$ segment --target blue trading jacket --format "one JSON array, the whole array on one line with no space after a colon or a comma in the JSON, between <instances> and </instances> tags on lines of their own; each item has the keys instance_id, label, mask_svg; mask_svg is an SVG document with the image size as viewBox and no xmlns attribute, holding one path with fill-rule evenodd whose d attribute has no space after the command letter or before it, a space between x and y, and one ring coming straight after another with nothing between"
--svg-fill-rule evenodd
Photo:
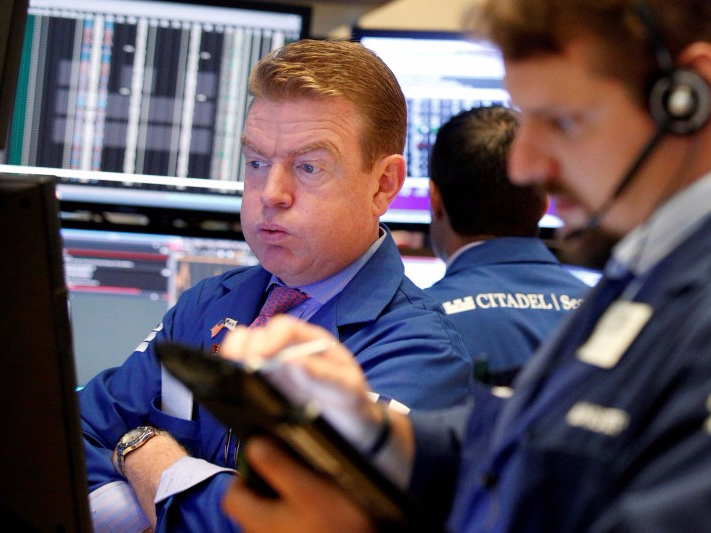
<instances>
[{"instance_id":1,"label":"blue trading jacket","mask_svg":"<svg viewBox=\"0 0 711 533\"><path fill-rule=\"evenodd\" d=\"M604 277L551 342L547 342L518 377L515 394L497 412L485 398L470 413L463 454L458 453L456 429L463 416L445 416L451 431L416 422L419 443L417 477L421 496L433 505L446 502L435 493L428 494L422 475L433 452L449 459L449 463L438 461L439 478L452 476L460 459L459 480L450 521L452 531L480 532L645 531L707 531L711 522L711 311L711 220L707 220L699 230L642 278L632 300L649 304L654 312L618 362L608 369L579 360L577 350L589 337L601 313L619 294L618 282Z\"/></svg>"},{"instance_id":2,"label":"blue trading jacket","mask_svg":"<svg viewBox=\"0 0 711 533\"><path fill-rule=\"evenodd\" d=\"M425 291L440 303L462 336L466 347L473 359L478 379L492 385L510 385L516 373L528 360L543 340L547 337L570 310L577 308L589 287L565 269L539 239L523 237L503 237L486 241L466 250L449 265L445 277Z\"/></svg>"},{"instance_id":3,"label":"blue trading jacket","mask_svg":"<svg viewBox=\"0 0 711 533\"><path fill-rule=\"evenodd\" d=\"M395 243L389 235L385 242L343 291L322 307L310 321L328 329L353 352L364 369L373 390L414 408L438 408L468 401L473 387L472 363L458 334L432 301L404 276L404 269ZM90 492L118 478L110 461L111 453L119 438L129 429L146 424L166 429L197 457L219 465L225 465L224 448L226 429L201 407L195 419L190 421L172 417L160 411L161 369L152 349L155 342L170 340L197 346L207 350L224 335L225 331L211 339L211 328L227 316L248 325L258 313L270 274L258 266L204 280L182 295L176 306L168 312L143 351L135 351L123 366L103 372L89 382L80 394ZM220 510L220 499L232 476L223 472L189 491L171 497L159 506L157 531L226 531L233 527Z\"/></svg>"}]
</instances>

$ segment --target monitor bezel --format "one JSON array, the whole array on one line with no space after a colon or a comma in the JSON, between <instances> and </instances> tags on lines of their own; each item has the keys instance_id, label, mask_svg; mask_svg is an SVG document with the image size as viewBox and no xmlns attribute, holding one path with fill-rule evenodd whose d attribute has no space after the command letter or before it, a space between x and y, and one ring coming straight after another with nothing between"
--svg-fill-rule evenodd
<instances>
[{"instance_id":1,"label":"monitor bezel","mask_svg":"<svg viewBox=\"0 0 711 533\"><path fill-rule=\"evenodd\" d=\"M77 396L73 349L56 198L53 182L45 177L29 177L22 179L12 176L0 175L0 200L4 255L0 263L0 292L3 304L10 313L0 326L0 337L3 347L3 381L0 394L3 404L0 420L8 435L0 459L0 516L12 531L91 531L86 468L81 432L79 404Z\"/></svg>"},{"instance_id":2,"label":"monitor bezel","mask_svg":"<svg viewBox=\"0 0 711 533\"><path fill-rule=\"evenodd\" d=\"M241 238L239 219L243 182L233 181L97 171L85 171L62 168L31 166L15 164L1 164L0 171L10 174L52 176L55 180L60 201L63 227L136 232L163 233L191 236L212 236ZM213 7L300 16L302 22L299 39L310 37L313 7L305 5L274 2L264 3L246 0L150 0L155 3L202 7ZM32 4L31 0L18 0Z\"/></svg>"}]
</instances>

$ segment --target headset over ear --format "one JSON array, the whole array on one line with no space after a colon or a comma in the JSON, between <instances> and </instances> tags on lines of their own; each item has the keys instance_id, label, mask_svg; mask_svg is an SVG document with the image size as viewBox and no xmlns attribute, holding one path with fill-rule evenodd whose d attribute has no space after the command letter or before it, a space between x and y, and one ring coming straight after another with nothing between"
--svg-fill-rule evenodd
<instances>
[{"instance_id":1,"label":"headset over ear","mask_svg":"<svg viewBox=\"0 0 711 533\"><path fill-rule=\"evenodd\" d=\"M649 107L652 116L659 129L675 134L691 134L697 131L707 123L711 114L711 88L705 79L693 70L677 67L657 25L653 14L645 1L639 0L633 2L637 13L646 30L661 72L658 78L653 81L649 94Z\"/></svg>"}]
</instances>

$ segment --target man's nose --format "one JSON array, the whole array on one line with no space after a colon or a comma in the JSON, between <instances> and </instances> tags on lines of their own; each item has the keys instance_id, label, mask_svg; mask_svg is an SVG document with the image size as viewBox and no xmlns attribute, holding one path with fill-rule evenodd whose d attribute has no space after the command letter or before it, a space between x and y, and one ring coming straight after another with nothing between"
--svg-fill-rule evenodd
<instances>
[{"instance_id":1,"label":"man's nose","mask_svg":"<svg viewBox=\"0 0 711 533\"><path fill-rule=\"evenodd\" d=\"M266 177L264 187L261 193L261 198L263 205L268 206L288 207L293 203L294 185L292 176L288 169L281 164L272 164Z\"/></svg>"},{"instance_id":2,"label":"man's nose","mask_svg":"<svg viewBox=\"0 0 711 533\"><path fill-rule=\"evenodd\" d=\"M556 174L557 164L541 137L540 134L532 124L523 121L515 135L508 157L508 171L510 179L515 185L526 186L540 184Z\"/></svg>"}]
</instances>

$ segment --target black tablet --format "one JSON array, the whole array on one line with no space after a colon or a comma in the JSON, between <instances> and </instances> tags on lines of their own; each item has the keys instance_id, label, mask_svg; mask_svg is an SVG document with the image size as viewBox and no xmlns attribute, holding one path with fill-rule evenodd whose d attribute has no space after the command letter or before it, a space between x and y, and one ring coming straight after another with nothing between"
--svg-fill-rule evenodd
<instances>
[{"instance_id":1,"label":"black tablet","mask_svg":"<svg viewBox=\"0 0 711 533\"><path fill-rule=\"evenodd\" d=\"M195 398L244 441L257 434L270 436L278 441L297 457L314 470L330 478L372 517L389 530L422 530L426 521L420 510L416 510L406 493L398 487L375 466L328 422L317 407L308 403L304 406L294 404L257 368L212 355L178 344L164 343L156 346L156 352L164 367L191 390ZM262 481L253 477L248 468L246 473L248 482L256 481L255 488L260 489Z\"/></svg>"}]
</instances>

